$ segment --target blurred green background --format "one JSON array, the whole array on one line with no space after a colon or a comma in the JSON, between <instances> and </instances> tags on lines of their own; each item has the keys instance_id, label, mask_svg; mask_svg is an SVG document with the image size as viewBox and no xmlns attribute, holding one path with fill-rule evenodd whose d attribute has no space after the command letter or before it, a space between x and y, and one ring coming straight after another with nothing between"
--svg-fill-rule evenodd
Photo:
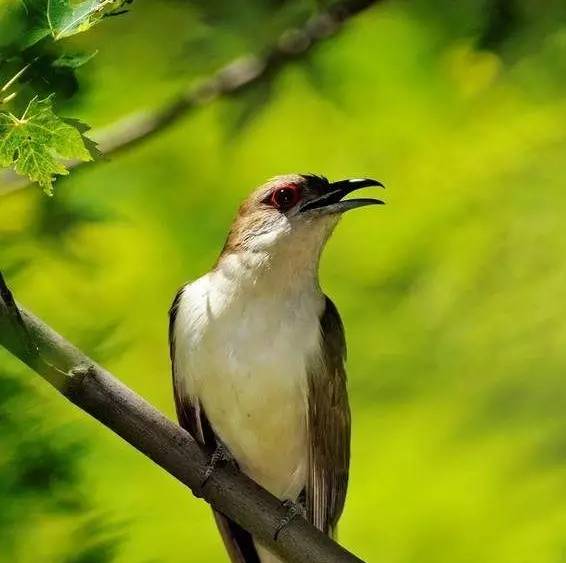
<instances>
[{"instance_id":1,"label":"blurred green background","mask_svg":"<svg viewBox=\"0 0 566 563\"><path fill-rule=\"evenodd\" d=\"M349 22L341 33L244 96L220 100L180 121L174 128L129 152L57 181L55 198L46 198L36 186L0 197L0 265L19 300L168 415L174 417L167 348L167 309L178 286L204 273L215 261L239 201L255 186L280 172L316 172L334 178L367 176L387 184L386 207L359 211L346 218L327 247L321 267L322 285L341 310L349 343L349 384L353 415L353 446L350 488L340 531L341 543L367 561L385 563L563 563L566 559L566 63L566 5L554 0L391 1L381 3ZM52 389L2 351L0 355L0 561L23 563L171 563L224 561L223 550L207 506L155 465L57 395ZM156 108L222 64L243 53L260 52L290 26L298 24L319 8L314 3L277 0L229 1L137 0L127 15L109 19L87 33L65 41L67 46L100 53L77 72L76 94L58 97L59 111L100 128L136 110Z\"/></svg>"}]
</instances>

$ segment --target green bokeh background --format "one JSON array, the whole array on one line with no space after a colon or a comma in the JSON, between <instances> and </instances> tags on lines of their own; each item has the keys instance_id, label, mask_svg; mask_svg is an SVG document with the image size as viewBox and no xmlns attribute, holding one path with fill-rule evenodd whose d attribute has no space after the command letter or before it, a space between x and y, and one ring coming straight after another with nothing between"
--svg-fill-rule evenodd
<instances>
[{"instance_id":1,"label":"green bokeh background","mask_svg":"<svg viewBox=\"0 0 566 563\"><path fill-rule=\"evenodd\" d=\"M561 2L417 1L386 1L349 22L344 31L280 73L270 85L196 111L163 134L129 152L57 182L55 199L45 198L36 187L0 197L0 261L19 300L164 412L173 418L167 346L167 309L178 286L204 273L214 262L239 201L255 186L273 175L296 171L321 173L333 178L369 176L387 184L386 207L364 209L347 216L328 245L321 267L321 283L341 311L349 344L349 385L353 416L352 468L348 499L340 530L341 543L367 561L382 563L563 563L566 559L566 47L566 9ZM65 444L62 458L74 458L71 504L79 497L86 508L80 512L47 506L42 495L23 495L0 509L0 560L21 563L171 563L224 561L224 555L208 507L143 456L55 394L47 385L1 352L0 375L25 389L25 397L6 406L28 433ZM134 111L154 108L234 56L268 46L284 28L316 9L307 2L198 2L138 0L127 16L112 18L66 44L100 52L78 72L80 91L59 109L98 128ZM10 468L20 437L0 432L0 468ZM74 559L67 552L90 545L96 536L96 547Z\"/></svg>"}]
</instances>

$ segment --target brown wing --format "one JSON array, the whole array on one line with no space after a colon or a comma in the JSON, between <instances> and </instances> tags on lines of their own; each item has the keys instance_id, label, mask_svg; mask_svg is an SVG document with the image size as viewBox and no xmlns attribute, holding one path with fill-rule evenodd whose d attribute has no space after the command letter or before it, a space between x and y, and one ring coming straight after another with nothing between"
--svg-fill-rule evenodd
<instances>
[{"instance_id":1,"label":"brown wing","mask_svg":"<svg viewBox=\"0 0 566 563\"><path fill-rule=\"evenodd\" d=\"M180 289L177 293L169 312L169 339L170 355L172 366L173 388L177 416L180 426L189 432L193 438L212 453L217 446L217 438L199 401L191 399L186 389L175 358L176 346L175 338L176 334L175 324L179 305L184 287ZM251 535L237 524L222 514L213 510L214 517L229 556L232 563L261 563Z\"/></svg>"},{"instance_id":2,"label":"brown wing","mask_svg":"<svg viewBox=\"0 0 566 563\"><path fill-rule=\"evenodd\" d=\"M306 490L306 503L308 519L320 530L332 536L344 506L348 480L350 452L350 413L346 385L346 374L344 364L346 353L344 330L339 314L331 300L326 296L326 306L320 321L322 344L322 360L313 365L309 371L309 403L308 422L309 466Z\"/></svg>"}]
</instances>

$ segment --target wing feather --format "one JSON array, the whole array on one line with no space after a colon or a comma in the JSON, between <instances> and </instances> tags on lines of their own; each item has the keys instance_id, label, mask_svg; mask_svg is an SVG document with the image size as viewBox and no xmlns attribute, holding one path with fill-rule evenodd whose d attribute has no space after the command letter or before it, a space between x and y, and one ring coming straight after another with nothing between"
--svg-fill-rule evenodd
<instances>
[{"instance_id":1,"label":"wing feather","mask_svg":"<svg viewBox=\"0 0 566 563\"><path fill-rule=\"evenodd\" d=\"M351 420L347 393L345 368L346 348L343 325L338 312L331 300L326 296L326 305L320 321L322 354L321 361L313 363L309 372L308 429L309 457L309 466L306 491L307 516L314 525L326 534L334 535L337 523L344 507L349 473Z\"/></svg>"}]
</instances>

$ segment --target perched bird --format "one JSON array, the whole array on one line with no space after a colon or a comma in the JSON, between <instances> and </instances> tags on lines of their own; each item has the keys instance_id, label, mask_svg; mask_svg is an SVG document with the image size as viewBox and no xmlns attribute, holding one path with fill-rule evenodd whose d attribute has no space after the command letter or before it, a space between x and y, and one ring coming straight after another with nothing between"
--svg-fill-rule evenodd
<instances>
[{"instance_id":1,"label":"perched bird","mask_svg":"<svg viewBox=\"0 0 566 563\"><path fill-rule=\"evenodd\" d=\"M196 440L210 449L212 465L218 459L232 458L242 471L281 500L300 504L307 519L323 532L332 536L344 506L350 457L350 416L344 364L346 351L343 326L336 307L320 288L317 271L322 250L343 212L366 205L384 203L375 199L343 199L350 191L369 186L383 186L373 179L355 179L332 182L316 175L285 175L272 179L253 192L241 206L214 269L178 291L171 308L169 334L176 408L179 422ZM244 563L281 561L240 527L219 513L214 514L232 562Z\"/></svg>"}]
</instances>

